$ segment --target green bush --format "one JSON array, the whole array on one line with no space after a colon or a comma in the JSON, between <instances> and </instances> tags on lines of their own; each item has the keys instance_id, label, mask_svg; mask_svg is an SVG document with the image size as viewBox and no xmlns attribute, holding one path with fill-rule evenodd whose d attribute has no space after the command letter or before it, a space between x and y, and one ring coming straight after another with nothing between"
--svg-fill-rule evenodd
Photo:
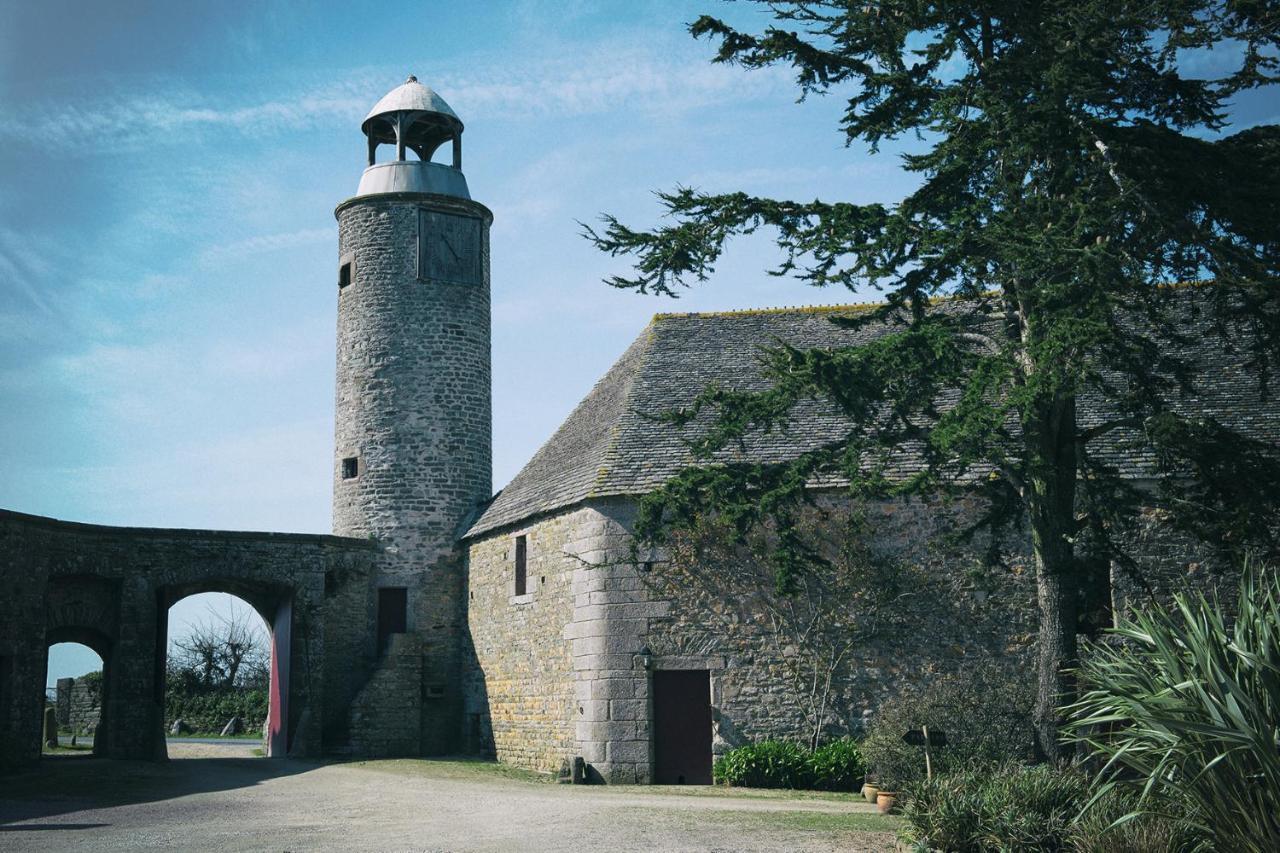
<instances>
[{"instance_id":1,"label":"green bush","mask_svg":"<svg viewBox=\"0 0 1280 853\"><path fill-rule=\"evenodd\" d=\"M865 765L859 744L851 738L845 737L821 745L808 756L812 787L818 790L837 791L855 791L860 788L865 777Z\"/></svg>"},{"instance_id":2,"label":"green bush","mask_svg":"<svg viewBox=\"0 0 1280 853\"><path fill-rule=\"evenodd\" d=\"M1077 771L1060 771L1045 765L1030 767L1011 765L993 770L965 771L912 784L907 792L903 813L908 825L907 836L921 849L935 849L959 853L1004 850L1035 851L1065 851L1075 817L1089 799L1087 777Z\"/></svg>"},{"instance_id":3,"label":"green bush","mask_svg":"<svg viewBox=\"0 0 1280 853\"><path fill-rule=\"evenodd\" d=\"M1185 817L1178 819L1147 812L1117 825L1120 819L1133 812L1138 804L1138 797L1130 792L1114 788L1102 794L1077 821L1072 829L1070 849L1078 853L1193 853L1212 849L1208 839ZM1179 808L1177 803L1168 805L1167 812Z\"/></svg>"},{"instance_id":4,"label":"green bush","mask_svg":"<svg viewBox=\"0 0 1280 853\"><path fill-rule=\"evenodd\" d=\"M1068 731L1107 763L1101 782L1106 786L1142 787L1167 800L1185 802L1184 812L1221 850L1274 851L1280 848L1280 616L1280 577L1259 567L1245 567L1233 620L1225 616L1217 601L1202 596L1176 596L1173 607L1136 612L1118 620L1112 635L1121 642L1088 648L1080 673L1084 695L1067 711L1073 716ZM1135 803L1135 814L1153 811L1146 802Z\"/></svg>"},{"instance_id":5,"label":"green bush","mask_svg":"<svg viewBox=\"0 0 1280 853\"><path fill-rule=\"evenodd\" d=\"M720 757L714 764L713 774L716 781L730 786L839 791L857 791L862 784L865 774L861 751L857 743L849 738L842 738L823 745L812 751L789 741L767 740L737 748Z\"/></svg>"},{"instance_id":6,"label":"green bush","mask_svg":"<svg viewBox=\"0 0 1280 853\"><path fill-rule=\"evenodd\" d=\"M1034 742L1030 718L1034 697L1034 681L990 663L937 678L922 685L907 689L885 702L871 721L860 747L868 770L880 783L881 788L896 789L924 780L926 774L924 748L903 743L902 736L906 731L928 726L932 732L945 732L947 745L929 750L935 776L970 770L989 769L1026 760L1031 756Z\"/></svg>"},{"instance_id":7,"label":"green bush","mask_svg":"<svg viewBox=\"0 0 1280 853\"><path fill-rule=\"evenodd\" d=\"M794 743L786 741L767 740L737 748L725 754L714 763L713 770L715 780L732 786L799 789L810 788L812 779L808 751Z\"/></svg>"},{"instance_id":8,"label":"green bush","mask_svg":"<svg viewBox=\"0 0 1280 853\"><path fill-rule=\"evenodd\" d=\"M1056 769L1048 765L1029 766L1007 765L994 770L966 771L913 784L907 791L903 811L907 826L904 834L917 850L940 850L949 853L981 853L1012 850L1045 853L1070 850L1079 853L1187 853L1208 849L1201 834L1189 822L1150 814L1115 826L1116 821L1131 810L1134 800L1127 792L1105 791L1093 802L1088 776L1078 768Z\"/></svg>"},{"instance_id":9,"label":"green bush","mask_svg":"<svg viewBox=\"0 0 1280 853\"><path fill-rule=\"evenodd\" d=\"M218 734L232 717L241 717L247 734L258 732L268 714L269 698L267 690L226 687L207 687L194 684L179 676L169 675L166 692L166 727L179 718L184 720L196 734Z\"/></svg>"}]
</instances>

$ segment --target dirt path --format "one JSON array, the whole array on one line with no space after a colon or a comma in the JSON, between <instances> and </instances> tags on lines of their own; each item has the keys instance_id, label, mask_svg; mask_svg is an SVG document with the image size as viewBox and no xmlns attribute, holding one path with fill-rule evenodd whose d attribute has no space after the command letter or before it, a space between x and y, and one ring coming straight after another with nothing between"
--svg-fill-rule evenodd
<instances>
[{"instance_id":1,"label":"dirt path","mask_svg":"<svg viewBox=\"0 0 1280 853\"><path fill-rule=\"evenodd\" d=\"M706 789L562 786L524 779L495 766L459 762L401 761L325 764L241 758L176 758L162 765L69 758L48 759L38 772L0 779L0 850L218 850L521 851L804 851L893 850L894 819L876 816L866 804L840 797L801 798L769 792L717 792Z\"/></svg>"}]
</instances>

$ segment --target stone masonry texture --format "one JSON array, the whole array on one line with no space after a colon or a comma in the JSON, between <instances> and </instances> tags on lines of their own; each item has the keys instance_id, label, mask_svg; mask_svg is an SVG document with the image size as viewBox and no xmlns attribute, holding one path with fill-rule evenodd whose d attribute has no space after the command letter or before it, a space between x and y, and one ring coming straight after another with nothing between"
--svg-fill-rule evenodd
<instances>
[{"instance_id":1,"label":"stone masonry texture","mask_svg":"<svg viewBox=\"0 0 1280 853\"><path fill-rule=\"evenodd\" d=\"M384 548L374 585L408 589L407 630L421 639L421 710L416 737L405 733L383 739L384 743L419 744L426 753L453 751L460 728L464 558L457 537L491 493L490 313L488 243L489 211L479 204L459 198L413 193L355 197L337 207L340 261L354 263L351 283L338 294L336 410L333 510L334 530L338 535L376 538ZM439 216L420 216L421 212L480 220L480 282L464 284L419 278L420 222L441 221ZM354 477L342 466L345 459L357 459Z\"/></svg>"},{"instance_id":2,"label":"stone masonry texture","mask_svg":"<svg viewBox=\"0 0 1280 853\"><path fill-rule=\"evenodd\" d=\"M635 564L629 531L635 516L634 500L614 498L591 502L479 537L470 545L470 630L476 653L467 694L469 712L489 715L473 725L493 733L488 748L500 760L548 773L578 755L588 763L591 779L613 783L649 782L652 765L651 670L694 669L710 671L715 754L763 737L805 738L806 716L778 636L733 597L713 597L664 585L662 554ZM979 663L994 663L1019 677L1034 678L1035 590L1030 545L1023 533L995 543L979 538L962 547L947 538L978 511L973 503L945 507L913 501L887 501L866 508L874 550L894 569L895 595L877 629L860 643L834 686L828 736L859 732L881 703L901 688ZM1159 595L1191 585L1217 589L1234 582L1234 574L1216 562L1209 549L1171 534L1155 509L1146 511L1133 545L1147 576L1160 579ZM527 536L531 579L548 578L524 598L511 595L513 541L516 535ZM1117 608L1143 599L1133 583L1118 574L1113 585ZM840 513L844 500L832 493L823 502L828 511ZM651 669L645 670L641 653L648 650Z\"/></svg>"},{"instance_id":3,"label":"stone masonry texture","mask_svg":"<svg viewBox=\"0 0 1280 853\"><path fill-rule=\"evenodd\" d=\"M56 683L56 707L59 726L68 728L75 734L93 734L98 724L101 710L99 693L90 682L83 679L69 678L59 678Z\"/></svg>"},{"instance_id":4,"label":"stone masonry texture","mask_svg":"<svg viewBox=\"0 0 1280 853\"><path fill-rule=\"evenodd\" d=\"M250 603L271 626L279 612L291 613L287 728L289 752L296 755L318 755L326 748L322 738L325 718L344 715L350 698L349 684L331 678L353 664L326 658L327 641L342 649L353 644L341 631L368 632L367 624L328 623L324 612L333 599L367 597L379 546L370 540L314 535L106 527L0 511L0 715L0 767L26 763L38 757L48 646L60 642L83 642L104 660L101 731L94 750L111 758L163 759L164 657L168 607L187 595L207 591L228 591Z\"/></svg>"}]
</instances>

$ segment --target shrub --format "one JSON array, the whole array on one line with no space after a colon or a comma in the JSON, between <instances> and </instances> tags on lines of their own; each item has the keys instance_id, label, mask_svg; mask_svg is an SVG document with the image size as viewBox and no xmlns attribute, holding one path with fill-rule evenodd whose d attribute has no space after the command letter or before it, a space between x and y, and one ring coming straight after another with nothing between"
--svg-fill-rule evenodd
<instances>
[{"instance_id":1,"label":"shrub","mask_svg":"<svg viewBox=\"0 0 1280 853\"><path fill-rule=\"evenodd\" d=\"M786 741L767 740L734 749L717 760L713 767L713 774L716 781L735 786L767 788L809 788L811 783L811 775L808 751L794 743Z\"/></svg>"},{"instance_id":2,"label":"shrub","mask_svg":"<svg viewBox=\"0 0 1280 853\"><path fill-rule=\"evenodd\" d=\"M1276 749L1280 726L1280 576L1247 565L1241 582L1234 621L1228 621L1217 602L1202 596L1177 595L1172 608L1139 611L1118 620L1112 632L1121 642L1114 646L1098 645L1090 648L1080 672L1085 690L1079 702L1067 709L1073 718L1067 730L1107 762L1100 780L1106 788L1123 785L1189 804L1186 814L1219 850L1272 851L1280 848L1280 750ZM1140 799L1133 811L1148 813L1155 809Z\"/></svg>"},{"instance_id":3,"label":"shrub","mask_svg":"<svg viewBox=\"0 0 1280 853\"><path fill-rule=\"evenodd\" d=\"M1034 741L1029 715L1034 701L1034 684L1028 678L1018 678L990 663L936 679L927 684L907 689L885 702L871 722L860 748L868 769L881 783L881 787L900 788L925 779L924 749L903 743L902 736L908 730L928 726L931 730L945 732L948 746L931 748L930 755L935 775L979 769L989 769L1030 757Z\"/></svg>"},{"instance_id":4,"label":"shrub","mask_svg":"<svg viewBox=\"0 0 1280 853\"><path fill-rule=\"evenodd\" d=\"M831 741L819 747L808 756L811 782L814 789L832 791L855 791L860 788L865 777L865 767L861 750L858 743L851 738L846 737Z\"/></svg>"},{"instance_id":5,"label":"shrub","mask_svg":"<svg viewBox=\"0 0 1280 853\"><path fill-rule=\"evenodd\" d=\"M860 788L865 776L861 751L857 742L850 738L841 738L820 746L814 752L789 741L768 740L734 749L717 760L712 768L715 781L734 786L768 788L805 789L836 791L854 791Z\"/></svg>"},{"instance_id":6,"label":"shrub","mask_svg":"<svg viewBox=\"0 0 1280 853\"><path fill-rule=\"evenodd\" d=\"M217 734L233 716L240 716L248 733L255 733L268 715L269 698L267 690L230 687L208 687L197 685L171 674L168 678L165 709L166 727L176 719L183 719L196 733Z\"/></svg>"},{"instance_id":7,"label":"shrub","mask_svg":"<svg viewBox=\"0 0 1280 853\"><path fill-rule=\"evenodd\" d=\"M1113 788L1100 796L1076 822L1070 835L1071 849L1077 853L1193 853L1212 849L1207 838L1192 822L1184 818L1178 819L1147 812L1127 821L1117 824L1120 819L1133 812L1138 803L1138 797L1130 792ZM1177 809L1178 803L1168 804L1166 811Z\"/></svg>"},{"instance_id":8,"label":"shrub","mask_svg":"<svg viewBox=\"0 0 1280 853\"><path fill-rule=\"evenodd\" d=\"M908 825L908 837L922 849L935 849L965 853L990 850L1057 851L1066 849L1074 819L1089 798L1086 775L1073 770L1060 771L1046 765L1030 767L1010 765L991 771L965 771L913 784L908 790L903 813Z\"/></svg>"}]
</instances>

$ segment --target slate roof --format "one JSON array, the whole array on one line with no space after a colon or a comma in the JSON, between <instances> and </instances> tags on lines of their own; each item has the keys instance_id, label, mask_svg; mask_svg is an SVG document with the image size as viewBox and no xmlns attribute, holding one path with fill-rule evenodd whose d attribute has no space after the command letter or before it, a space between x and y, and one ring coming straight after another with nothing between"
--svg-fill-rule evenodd
<instances>
[{"instance_id":1,"label":"slate roof","mask_svg":"<svg viewBox=\"0 0 1280 853\"><path fill-rule=\"evenodd\" d=\"M830 317L867 311L867 305L658 315L505 489L499 492L466 534L469 538L596 497L646 494L694 461L679 430L646 417L686 405L710 383L743 390L762 390L768 386L759 360L760 348L781 341L804 348L845 346L869 340L891 329L887 324L871 323L855 330L836 326ZM1172 408L1214 418L1256 438L1280 445L1280 415L1276 403L1262 399L1255 376L1246 367L1248 353L1230 348L1211 328L1207 317L1188 312L1194 343L1182 355L1197 366L1196 395L1178 399ZM832 404L814 401L797 406L786 431L752 435L744 450L727 451L717 458L780 462L846 434L849 425ZM1141 477L1152 464L1148 452L1133 449L1119 430L1098 453L1131 477ZM1081 399L1079 417L1082 427L1101 422L1107 415L1100 403ZM920 466L909 450L901 450L892 465L901 474ZM940 302L934 311L970 311L964 303ZM1182 288L1188 305L1201 288Z\"/></svg>"}]
</instances>

